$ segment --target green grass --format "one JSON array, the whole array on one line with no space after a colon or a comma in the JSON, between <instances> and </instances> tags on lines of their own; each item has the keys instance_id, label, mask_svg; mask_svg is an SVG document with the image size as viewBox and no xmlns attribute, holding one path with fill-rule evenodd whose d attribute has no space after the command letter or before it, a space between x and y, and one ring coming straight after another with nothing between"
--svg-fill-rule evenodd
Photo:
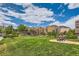
<instances>
[{"instance_id":1,"label":"green grass","mask_svg":"<svg viewBox=\"0 0 79 59\"><path fill-rule=\"evenodd\" d=\"M77 56L78 55L79 57L79 45L73 45L65 44L57 43L53 43L49 42L49 38L50 39L52 38L45 36L18 36L20 37L16 37L12 39L11 38L7 38L5 39L0 42L0 55L5 56Z\"/></svg>"}]
</instances>

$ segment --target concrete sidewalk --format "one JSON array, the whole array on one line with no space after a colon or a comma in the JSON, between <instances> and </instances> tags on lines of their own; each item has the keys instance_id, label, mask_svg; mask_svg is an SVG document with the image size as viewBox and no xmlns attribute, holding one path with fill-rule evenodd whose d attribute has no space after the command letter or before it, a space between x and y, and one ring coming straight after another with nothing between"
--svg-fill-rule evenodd
<instances>
[{"instance_id":1,"label":"concrete sidewalk","mask_svg":"<svg viewBox=\"0 0 79 59\"><path fill-rule=\"evenodd\" d=\"M72 44L79 45L79 42L69 41L70 40L61 41L57 41L56 39L52 39L48 41L52 42L56 42L61 43Z\"/></svg>"},{"instance_id":2,"label":"concrete sidewalk","mask_svg":"<svg viewBox=\"0 0 79 59\"><path fill-rule=\"evenodd\" d=\"M3 38L4 37L0 37L0 42Z\"/></svg>"}]
</instances>

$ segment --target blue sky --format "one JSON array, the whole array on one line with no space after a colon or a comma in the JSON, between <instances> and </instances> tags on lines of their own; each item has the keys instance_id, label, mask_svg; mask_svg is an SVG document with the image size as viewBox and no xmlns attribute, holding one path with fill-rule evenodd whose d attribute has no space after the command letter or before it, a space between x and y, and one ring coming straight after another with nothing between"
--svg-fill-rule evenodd
<instances>
[{"instance_id":1,"label":"blue sky","mask_svg":"<svg viewBox=\"0 0 79 59\"><path fill-rule=\"evenodd\" d=\"M72 4L68 3L16 3L18 4L12 3L7 3L3 4L0 4L0 24L1 26L4 22L5 25L13 25L14 27L19 25L22 24L26 25L30 27L44 27L54 25L63 26L61 25L66 26L71 28L75 28L75 20L78 20L79 18L79 4L77 3L70 3Z\"/></svg>"}]
</instances>

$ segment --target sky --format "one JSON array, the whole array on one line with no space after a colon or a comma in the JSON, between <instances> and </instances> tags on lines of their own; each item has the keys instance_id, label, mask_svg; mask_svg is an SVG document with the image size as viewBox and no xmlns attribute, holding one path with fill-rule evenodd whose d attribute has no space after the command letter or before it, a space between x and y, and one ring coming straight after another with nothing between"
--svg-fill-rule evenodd
<instances>
[{"instance_id":1,"label":"sky","mask_svg":"<svg viewBox=\"0 0 79 59\"><path fill-rule=\"evenodd\" d=\"M6 26L11 25L15 27L20 26L18 25L23 24L30 27L45 27L54 25L61 26L65 26L69 27L73 29L75 28L75 21L78 20L79 20L79 3L0 3L0 25L4 25L3 24Z\"/></svg>"}]
</instances>

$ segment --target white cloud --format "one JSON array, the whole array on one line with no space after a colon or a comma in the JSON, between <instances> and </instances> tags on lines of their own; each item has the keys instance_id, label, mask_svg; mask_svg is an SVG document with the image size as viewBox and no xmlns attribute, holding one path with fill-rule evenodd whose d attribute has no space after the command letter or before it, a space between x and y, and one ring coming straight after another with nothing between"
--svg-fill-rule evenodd
<instances>
[{"instance_id":1,"label":"white cloud","mask_svg":"<svg viewBox=\"0 0 79 59\"><path fill-rule=\"evenodd\" d=\"M53 17L50 16L53 16L53 12L45 8L41 8L33 6L32 7L28 7L25 11L26 14L23 16L21 16L22 19L26 19L24 20L30 22L35 23L41 23L43 21L54 21Z\"/></svg>"},{"instance_id":2,"label":"white cloud","mask_svg":"<svg viewBox=\"0 0 79 59\"><path fill-rule=\"evenodd\" d=\"M53 17L50 16L53 16L53 12L49 10L46 8L40 8L31 4L29 4L27 9L23 10L25 11L25 14L21 14L20 17L21 18L28 22L37 23L41 23L43 21L54 21ZM25 6L27 6L27 4L22 5Z\"/></svg>"},{"instance_id":3,"label":"white cloud","mask_svg":"<svg viewBox=\"0 0 79 59\"><path fill-rule=\"evenodd\" d=\"M64 5L67 5L69 3L64 3Z\"/></svg>"},{"instance_id":4,"label":"white cloud","mask_svg":"<svg viewBox=\"0 0 79 59\"><path fill-rule=\"evenodd\" d=\"M64 12L67 10L63 9L61 13L58 15L57 16L65 17Z\"/></svg>"},{"instance_id":5,"label":"white cloud","mask_svg":"<svg viewBox=\"0 0 79 59\"><path fill-rule=\"evenodd\" d=\"M16 4L18 5L22 5L24 7L28 7L24 10L22 11L26 12L24 14L18 13L17 13L14 11L10 10L6 8L3 9L9 11L6 13L1 12L3 13L1 14L12 16L16 16L14 17L19 18L25 20L27 22L37 23L41 23L43 21L52 21L56 20L52 18L54 17L52 17L54 13L50 10L49 10L46 8L40 8L31 4L26 3L28 4Z\"/></svg>"},{"instance_id":6,"label":"white cloud","mask_svg":"<svg viewBox=\"0 0 79 59\"><path fill-rule=\"evenodd\" d=\"M69 9L72 9L79 8L79 3L70 3L68 6Z\"/></svg>"},{"instance_id":7,"label":"white cloud","mask_svg":"<svg viewBox=\"0 0 79 59\"><path fill-rule=\"evenodd\" d=\"M14 3L17 5L21 5L25 8L33 5L30 3Z\"/></svg>"},{"instance_id":8,"label":"white cloud","mask_svg":"<svg viewBox=\"0 0 79 59\"><path fill-rule=\"evenodd\" d=\"M78 20L79 20L79 15L74 17L73 17L64 23L62 23L58 21L55 22L50 24L51 25L56 25L61 26L65 26L69 27L73 29L75 28L75 21Z\"/></svg>"},{"instance_id":9,"label":"white cloud","mask_svg":"<svg viewBox=\"0 0 79 59\"><path fill-rule=\"evenodd\" d=\"M0 20L0 26L5 26L6 27L10 25L12 25L15 29L17 26L17 24L13 23L14 22L4 20Z\"/></svg>"},{"instance_id":10,"label":"white cloud","mask_svg":"<svg viewBox=\"0 0 79 59\"><path fill-rule=\"evenodd\" d=\"M13 20L9 18L4 15L7 15L7 13L5 13L0 10L0 26L4 26L2 25L7 26L12 25L14 28L18 25L10 21L11 20ZM4 7L4 9L5 9L5 8Z\"/></svg>"}]
</instances>

